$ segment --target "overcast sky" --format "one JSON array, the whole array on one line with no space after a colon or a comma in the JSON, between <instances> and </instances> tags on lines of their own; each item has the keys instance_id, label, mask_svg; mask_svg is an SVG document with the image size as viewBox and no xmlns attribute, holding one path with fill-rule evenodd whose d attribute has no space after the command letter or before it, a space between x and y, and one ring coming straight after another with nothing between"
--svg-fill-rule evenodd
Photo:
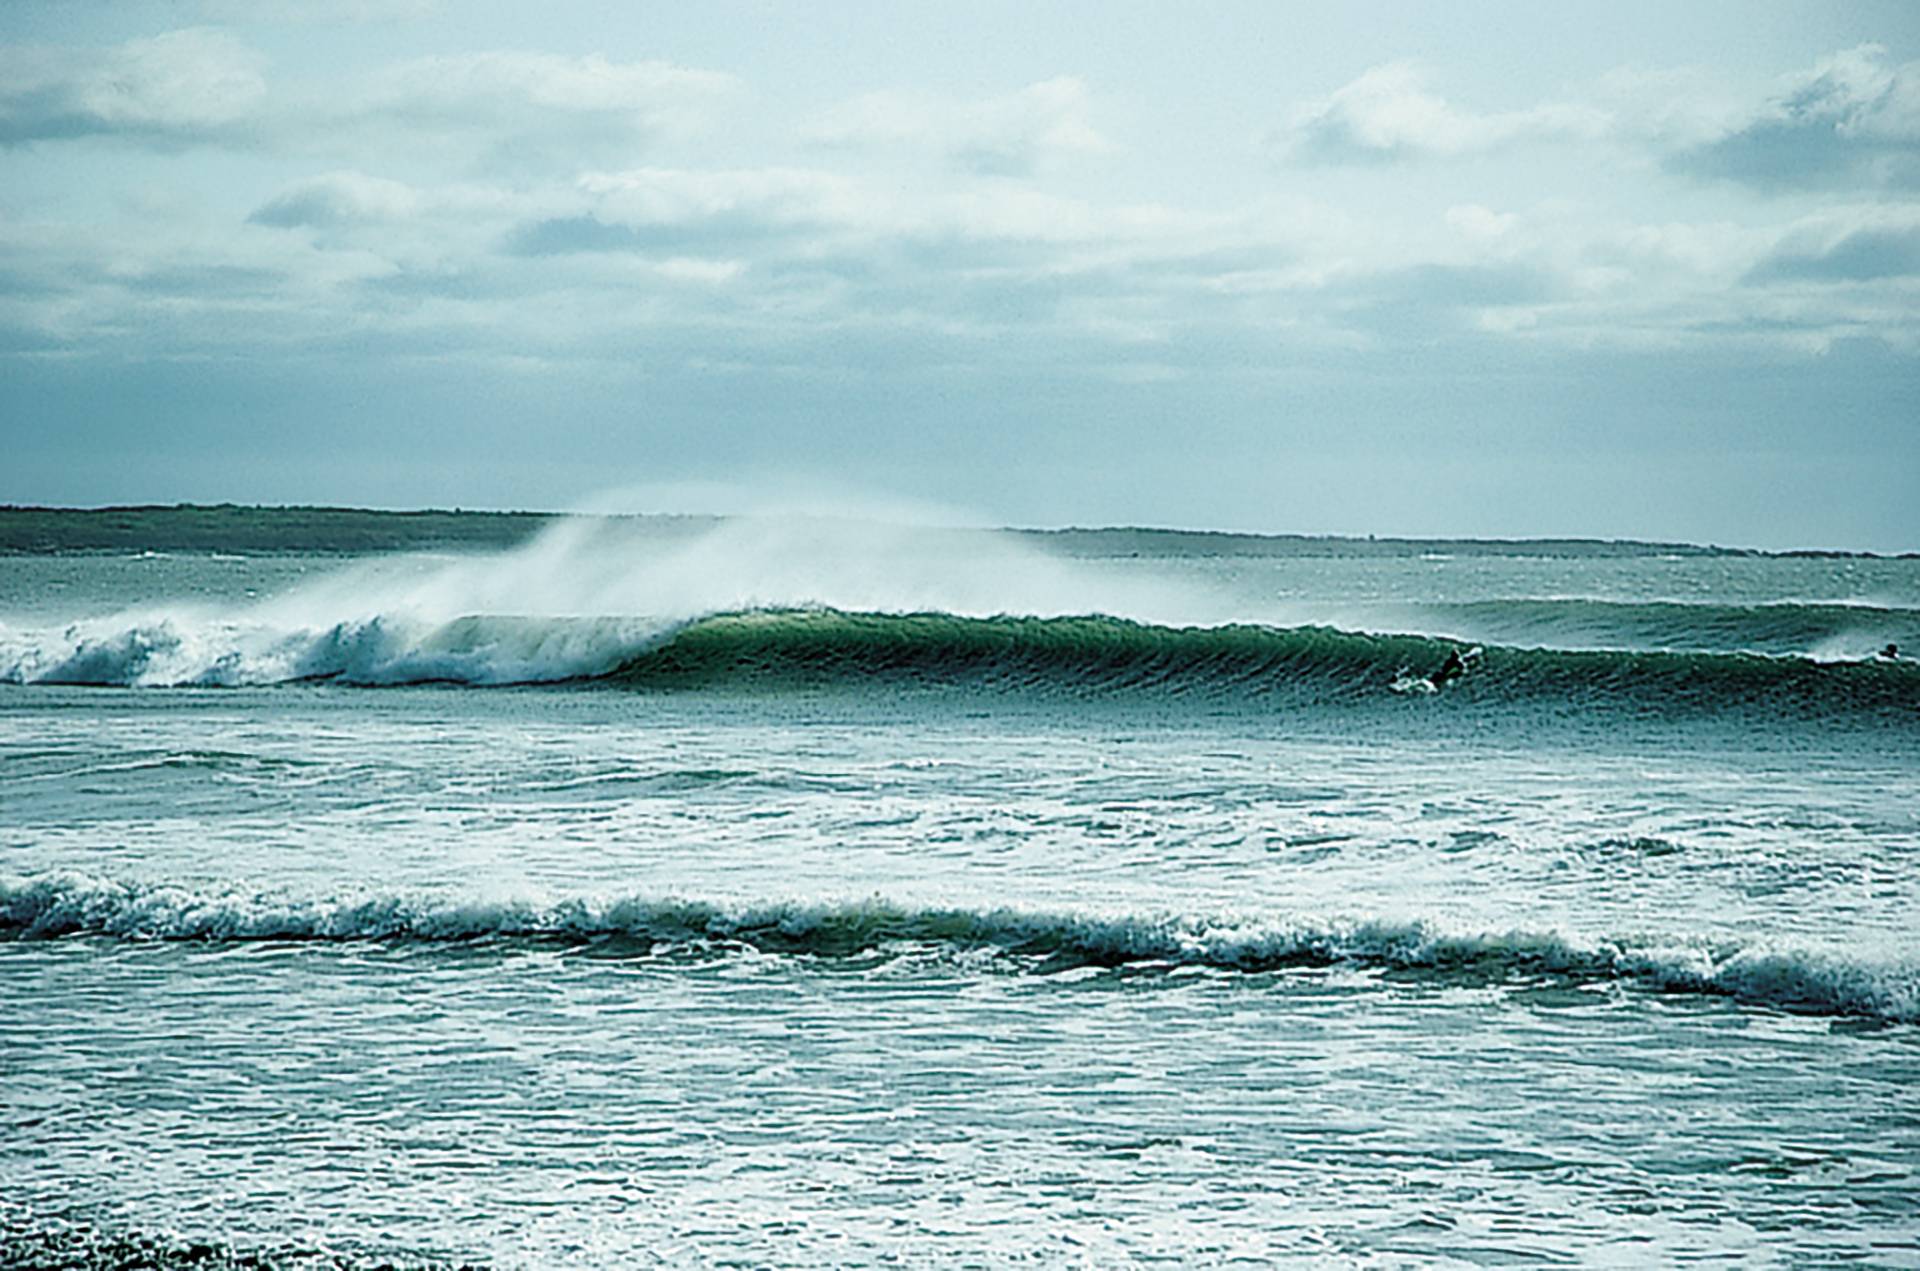
<instances>
[{"instance_id":1,"label":"overcast sky","mask_svg":"<svg viewBox=\"0 0 1920 1271\"><path fill-rule=\"evenodd\" d=\"M640 506L718 508L813 490L922 501L971 519L1027 524L1142 523L1312 532L1659 537L1758 545L1920 548L1920 3L1102 4L434 3L430 0L7 0L0 7L0 502L216 501L563 508L619 486Z\"/></svg>"}]
</instances>

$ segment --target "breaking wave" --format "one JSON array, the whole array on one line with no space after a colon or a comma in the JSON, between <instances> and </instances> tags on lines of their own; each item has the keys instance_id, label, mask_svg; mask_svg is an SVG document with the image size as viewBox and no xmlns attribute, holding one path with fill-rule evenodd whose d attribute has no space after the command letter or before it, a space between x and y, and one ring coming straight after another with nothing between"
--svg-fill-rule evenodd
<instances>
[{"instance_id":1,"label":"breaking wave","mask_svg":"<svg viewBox=\"0 0 1920 1271\"><path fill-rule=\"evenodd\" d=\"M626 618L464 617L432 626L379 619L293 633L215 626L190 629L169 622L97 636L73 632L49 643L0 630L0 682L158 686L228 686L326 680L359 685L438 683L493 685L584 681L651 690L909 685L1072 695L1247 696L1310 703L1385 697L1438 667L1454 643L1428 636L1363 634L1324 627L1213 626L1169 627L1107 617L966 617L948 613L857 613L828 609L779 609L722 613L673 626ZM1744 704L1792 714L1874 712L1920 723L1920 662L1871 660L1836 662L1767 654L1489 648L1472 673L1444 686L1447 700L1711 709Z\"/></svg>"},{"instance_id":2,"label":"breaking wave","mask_svg":"<svg viewBox=\"0 0 1920 1271\"><path fill-rule=\"evenodd\" d=\"M1405 676L1437 669L1454 645L1431 637L1362 634L1321 627L1275 628L1261 626L1163 627L1104 617L967 619L945 614L876 615L817 610L721 615L692 624L624 662L612 677L626 684L665 686L762 681L867 682L877 678L1094 693L1131 692L1280 695L1317 700L1380 696ZM1659 705L1753 703L1813 709L1884 708L1920 713L1920 664L1897 662L1832 663L1748 654L1530 650L1490 647L1473 673L1446 685L1447 695L1486 700L1544 699L1595 704L1624 699Z\"/></svg>"},{"instance_id":3,"label":"breaking wave","mask_svg":"<svg viewBox=\"0 0 1920 1271\"><path fill-rule=\"evenodd\" d=\"M163 617L124 626L76 625L55 633L0 629L0 682L141 687L229 687L329 680L361 685L432 683L495 685L553 682L597 677L611 672L665 635L660 625L629 618L491 618L474 616L438 623L410 618L378 616L311 629L283 629L260 623Z\"/></svg>"},{"instance_id":4,"label":"breaking wave","mask_svg":"<svg viewBox=\"0 0 1920 1271\"><path fill-rule=\"evenodd\" d=\"M484 686L591 681L645 690L851 688L880 684L1077 696L1120 694L1305 703L1491 701L1576 709L1615 704L1656 711L1743 705L1807 716L1862 711L1920 720L1920 662L1873 659L1887 643L1920 642L1920 609L1820 602L1738 605L1553 598L1403 604L1227 597L1185 578L1122 575L1047 556L1014 535L939 531L805 518L739 521L674 539L595 519L558 522L513 551L463 558L381 557L343 566L280 595L236 607L180 606L85 619L59 627L0 626L0 683L219 688L322 681L365 686L433 683ZM1458 640L1486 645L1484 664L1437 695L1419 691Z\"/></svg>"},{"instance_id":5,"label":"breaking wave","mask_svg":"<svg viewBox=\"0 0 1920 1271\"><path fill-rule=\"evenodd\" d=\"M1308 917L1265 919L910 907L882 901L737 905L632 896L558 901L463 901L397 894L318 900L121 883L77 874L0 878L0 940L76 937L213 942L478 942L582 945L628 941L650 952L745 948L776 955L842 958L915 946L952 954L985 953L1023 969L1049 971L1078 967L1191 966L1250 973L1337 966L1493 982L1623 983L1652 991L1714 995L1790 1012L1871 1017L1894 1022L1920 1022L1920 959L1871 959L1828 949L1648 940L1587 940L1557 932L1449 930L1430 922Z\"/></svg>"}]
</instances>

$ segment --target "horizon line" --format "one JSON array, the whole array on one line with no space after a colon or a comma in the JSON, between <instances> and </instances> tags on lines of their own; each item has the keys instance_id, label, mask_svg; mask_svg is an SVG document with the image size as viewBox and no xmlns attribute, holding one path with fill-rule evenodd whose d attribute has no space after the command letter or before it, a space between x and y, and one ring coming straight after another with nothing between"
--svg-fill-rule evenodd
<instances>
[{"instance_id":1,"label":"horizon line","mask_svg":"<svg viewBox=\"0 0 1920 1271\"><path fill-rule=\"evenodd\" d=\"M1920 548L1897 550L1816 546L1776 548L1684 540L1584 534L1495 535L1422 534L1252 530L1145 524L941 524L923 524L921 528L958 532L1004 532L1028 535L1100 535L1125 533L1281 542L1456 544L1531 546L1557 544L1685 550L1693 553L1769 557L1838 557L1872 559L1909 559L1920 557ZM457 506L390 507L326 503L216 502L173 502L67 505L0 502L0 513L91 515L123 513L236 511L332 513L390 517L427 516L498 516L559 519L739 520L765 514L746 512L631 511L627 512ZM843 519L893 525L912 523L851 514ZM806 511L777 514L816 519L834 519L835 513Z\"/></svg>"}]
</instances>

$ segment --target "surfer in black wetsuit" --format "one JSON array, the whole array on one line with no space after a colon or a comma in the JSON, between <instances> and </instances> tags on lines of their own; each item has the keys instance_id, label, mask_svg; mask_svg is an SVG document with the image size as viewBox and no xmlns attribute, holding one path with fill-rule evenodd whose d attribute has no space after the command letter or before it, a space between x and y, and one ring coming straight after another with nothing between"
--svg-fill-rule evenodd
<instances>
[{"instance_id":1,"label":"surfer in black wetsuit","mask_svg":"<svg viewBox=\"0 0 1920 1271\"><path fill-rule=\"evenodd\" d=\"M1889 642L1877 656L1882 660L1893 661L1900 661L1900 655L1896 643Z\"/></svg>"},{"instance_id":2,"label":"surfer in black wetsuit","mask_svg":"<svg viewBox=\"0 0 1920 1271\"><path fill-rule=\"evenodd\" d=\"M1480 650L1476 647L1463 654L1458 648L1450 649L1443 665L1428 677L1428 682L1437 690L1453 680L1465 675L1480 657Z\"/></svg>"}]
</instances>

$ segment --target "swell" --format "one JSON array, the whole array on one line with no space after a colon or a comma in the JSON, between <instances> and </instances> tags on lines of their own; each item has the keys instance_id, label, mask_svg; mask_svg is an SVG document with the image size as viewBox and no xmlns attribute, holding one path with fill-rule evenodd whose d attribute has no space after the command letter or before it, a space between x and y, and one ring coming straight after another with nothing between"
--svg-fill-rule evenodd
<instances>
[{"instance_id":1,"label":"swell","mask_svg":"<svg viewBox=\"0 0 1920 1271\"><path fill-rule=\"evenodd\" d=\"M699 901L629 896L558 901L463 901L397 894L314 900L126 884L73 873L35 877L0 877L0 938L16 941L87 937L135 941L585 945L625 944L648 953L750 949L770 954L835 960L913 946L949 954L986 954L1018 970L1053 971L1076 967L1188 966L1249 973L1335 965L1394 972L1410 977L1491 982L1621 983L1652 991L1719 996L1790 1012L1920 1022L1920 960L1874 958L1825 949L1647 939L1585 939L1553 931L1465 931L1426 922L1308 916L1236 918L900 906L876 899L853 903L788 902L732 906Z\"/></svg>"},{"instance_id":2,"label":"swell","mask_svg":"<svg viewBox=\"0 0 1920 1271\"><path fill-rule=\"evenodd\" d=\"M877 679L1071 692L1281 696L1334 701L1386 695L1399 680L1429 674L1441 665L1457 642L1425 636L1364 634L1325 627L1162 627L1107 617L971 619L945 614L876 615L810 610L728 614L705 619L629 659L607 678L636 687L677 687L732 683L866 683ZM1920 663L1875 661L1840 662L1740 653L1525 649L1489 646L1475 672L1446 685L1447 696L1476 700L1602 704L1621 700L1662 707L1756 703L1814 711L1875 710L1920 714Z\"/></svg>"},{"instance_id":3,"label":"swell","mask_svg":"<svg viewBox=\"0 0 1920 1271\"><path fill-rule=\"evenodd\" d=\"M1798 601L1740 604L1670 601L1624 601L1571 597L1567 598L1513 598L1404 606L1400 613L1412 630L1506 645L1571 649L1747 652L1786 655L1867 656L1889 644L1920 647L1920 609L1864 604Z\"/></svg>"},{"instance_id":4,"label":"swell","mask_svg":"<svg viewBox=\"0 0 1920 1271\"><path fill-rule=\"evenodd\" d=\"M1308 704L1390 699L1439 667L1458 642L1432 636L1369 634L1324 627L1217 626L1167 627L1108 617L965 617L947 613L852 613L826 608L721 613L674 627L636 619L470 617L420 629L380 620L295 633L152 627L73 637L53 648L0 631L0 682L65 684L221 686L322 681L370 685L425 683L487 685L589 681L646 690L925 687L1075 696L1150 695L1160 698L1249 698ZM1865 659L1835 661L1752 653L1523 648L1491 645L1473 672L1444 686L1448 701L1548 704L1560 709L1622 705L1657 711L1755 706L1792 714L1870 713L1920 723L1920 662Z\"/></svg>"}]
</instances>

